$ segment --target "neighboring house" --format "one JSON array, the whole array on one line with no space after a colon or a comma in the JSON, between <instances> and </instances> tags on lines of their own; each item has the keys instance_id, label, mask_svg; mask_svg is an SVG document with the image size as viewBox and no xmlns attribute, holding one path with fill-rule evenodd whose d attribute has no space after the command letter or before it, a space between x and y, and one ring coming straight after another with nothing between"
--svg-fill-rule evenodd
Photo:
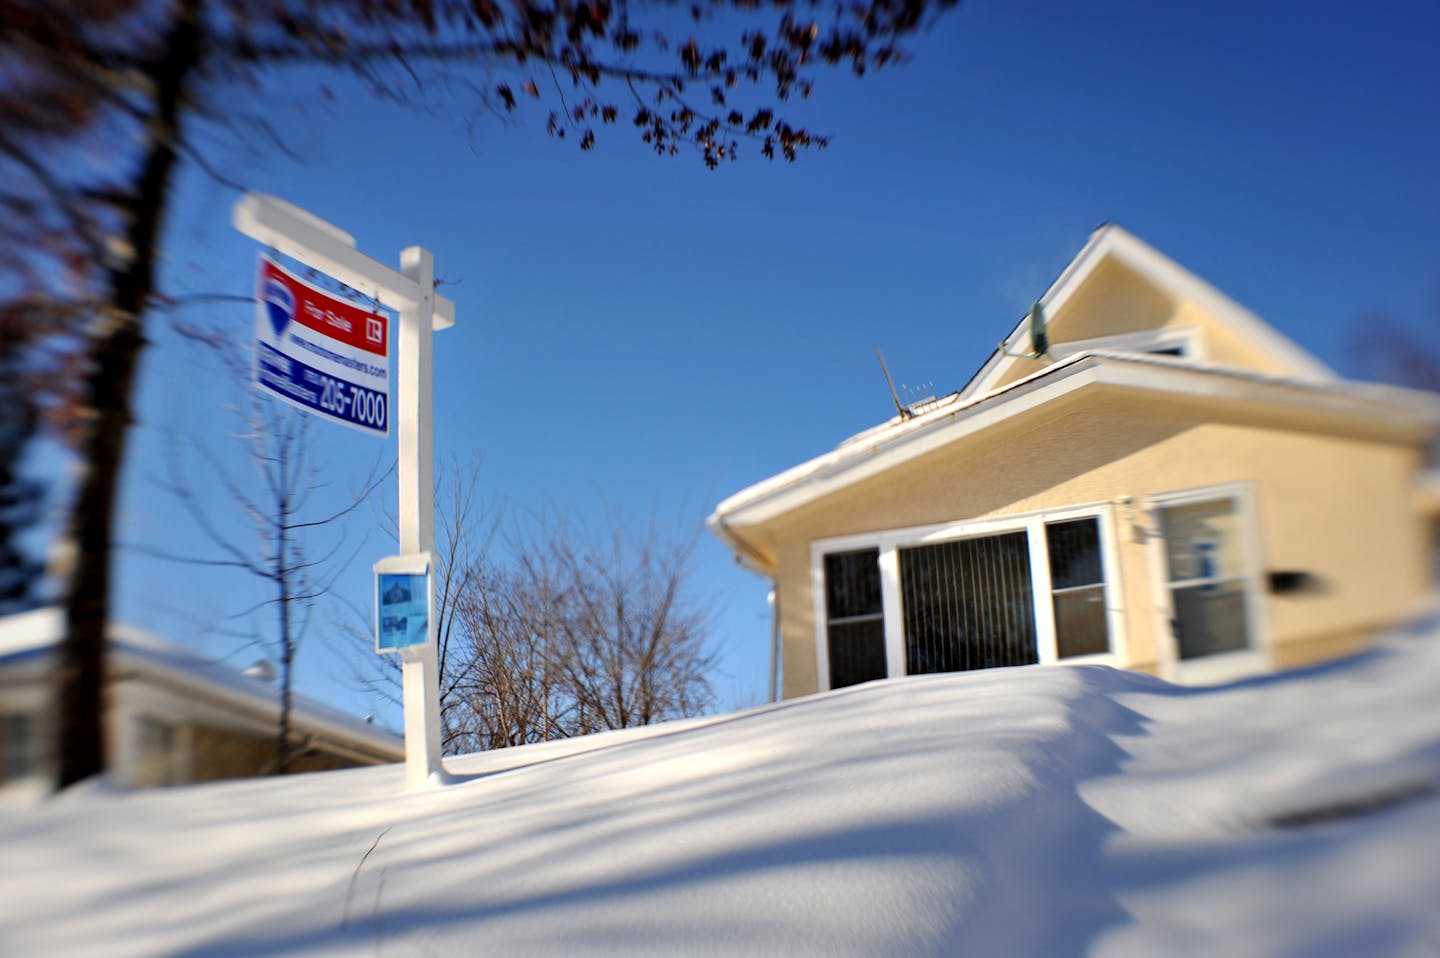
<instances>
[{"instance_id":1,"label":"neighboring house","mask_svg":"<svg viewBox=\"0 0 1440 958\"><path fill-rule=\"evenodd\" d=\"M243 672L128 627L110 627L105 719L109 772L121 785L139 787L259 775L274 765L280 694L263 667ZM53 743L56 730L53 676L63 624L59 610L44 609L0 619L0 794L42 794L53 789L55 770ZM366 721L296 695L291 726L304 751L292 762L292 770L306 771L403 761L404 749L401 738Z\"/></svg>"},{"instance_id":2,"label":"neighboring house","mask_svg":"<svg viewBox=\"0 0 1440 958\"><path fill-rule=\"evenodd\" d=\"M1103 226L1042 297L1049 351L1035 359L1024 320L960 392L920 404L818 457L733 495L716 508L708 524L744 564L775 581L776 631L783 650L783 695L790 697L882 677L1034 663L1101 662L1192 682L1218 681L1356 651L1377 630L1416 611L1430 591L1440 490L1425 454L1440 429L1440 395L1343 380L1307 352L1202 280L1116 226Z\"/></svg>"}]
</instances>

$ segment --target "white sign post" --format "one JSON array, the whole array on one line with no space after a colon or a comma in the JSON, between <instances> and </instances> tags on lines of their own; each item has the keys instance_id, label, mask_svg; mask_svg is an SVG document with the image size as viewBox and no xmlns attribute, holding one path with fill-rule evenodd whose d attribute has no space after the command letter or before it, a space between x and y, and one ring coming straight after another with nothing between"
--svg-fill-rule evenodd
<instances>
[{"instance_id":1,"label":"white sign post","mask_svg":"<svg viewBox=\"0 0 1440 958\"><path fill-rule=\"evenodd\" d=\"M455 324L454 303L434 292L432 255L421 247L410 247L401 252L401 268L398 272L358 251L351 235L297 207L270 195L249 193L235 204L232 222L241 233L313 268L399 311L398 346L394 420L398 434L399 551L408 558L434 551L432 376L433 331ZM440 751L438 667L433 625L427 623L428 641L402 649L402 666L407 782L410 787L444 780Z\"/></svg>"}]
</instances>

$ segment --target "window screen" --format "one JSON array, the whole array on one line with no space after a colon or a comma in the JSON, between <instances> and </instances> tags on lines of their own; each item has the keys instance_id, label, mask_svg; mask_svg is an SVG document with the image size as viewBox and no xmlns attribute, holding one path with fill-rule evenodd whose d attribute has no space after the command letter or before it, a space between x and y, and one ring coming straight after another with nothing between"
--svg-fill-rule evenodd
<instances>
[{"instance_id":1,"label":"window screen","mask_svg":"<svg viewBox=\"0 0 1440 958\"><path fill-rule=\"evenodd\" d=\"M1049 523L1045 527L1053 600L1057 654L1059 658L1109 652L1108 618L1105 603L1105 587L1098 518L1093 517Z\"/></svg>"},{"instance_id":2,"label":"window screen","mask_svg":"<svg viewBox=\"0 0 1440 958\"><path fill-rule=\"evenodd\" d=\"M1241 514L1234 499L1218 498L1213 500L1162 506L1160 514L1173 612L1172 624L1181 660L1246 649L1250 646Z\"/></svg>"},{"instance_id":3,"label":"window screen","mask_svg":"<svg viewBox=\"0 0 1440 958\"><path fill-rule=\"evenodd\" d=\"M878 559L880 550L873 548L849 552L829 554L824 557L825 590L830 687L834 689L888 676L885 652L883 607Z\"/></svg>"}]
</instances>

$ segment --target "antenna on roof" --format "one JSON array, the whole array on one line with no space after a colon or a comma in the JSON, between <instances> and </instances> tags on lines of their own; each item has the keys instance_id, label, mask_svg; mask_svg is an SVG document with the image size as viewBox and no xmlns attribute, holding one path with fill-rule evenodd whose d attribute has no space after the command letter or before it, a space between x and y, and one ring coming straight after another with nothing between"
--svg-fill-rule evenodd
<instances>
[{"instance_id":1,"label":"antenna on roof","mask_svg":"<svg viewBox=\"0 0 1440 958\"><path fill-rule=\"evenodd\" d=\"M913 415L912 411L903 405L899 399L892 379L882 353L877 347L876 353L887 383L894 404L900 419L908 419Z\"/></svg>"},{"instance_id":2,"label":"antenna on roof","mask_svg":"<svg viewBox=\"0 0 1440 958\"><path fill-rule=\"evenodd\" d=\"M1002 355L1018 358L1039 359L1048 353L1048 335L1046 331L1047 322L1043 306L1038 300L1032 306L1026 319L1030 349L1029 353L1015 353L1008 350L1004 342L999 343L999 350Z\"/></svg>"},{"instance_id":3,"label":"antenna on roof","mask_svg":"<svg viewBox=\"0 0 1440 958\"><path fill-rule=\"evenodd\" d=\"M1046 330L1046 319L1043 307L1037 300L1032 306L1028 316L1030 344L1032 355L1037 358L1045 355L1048 351L1048 336Z\"/></svg>"}]
</instances>

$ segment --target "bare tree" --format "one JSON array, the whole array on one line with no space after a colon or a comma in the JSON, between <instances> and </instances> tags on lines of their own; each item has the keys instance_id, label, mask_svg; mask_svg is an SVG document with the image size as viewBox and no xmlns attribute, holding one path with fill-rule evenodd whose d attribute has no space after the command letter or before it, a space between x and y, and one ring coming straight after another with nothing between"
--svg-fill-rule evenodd
<instances>
[{"instance_id":1,"label":"bare tree","mask_svg":"<svg viewBox=\"0 0 1440 958\"><path fill-rule=\"evenodd\" d=\"M556 513L531 517L522 532L494 504L481 501L479 463L448 463L437 474L437 628L443 749L453 754L520 745L704 713L714 702L709 679L717 661L707 645L710 611L692 595L688 575L695 538L681 542L662 533L653 522L643 535L628 529L616 515L599 536ZM399 703L400 666L392 657L374 655L370 611L351 608L351 647L364 650L356 674L362 688ZM385 525L393 535L393 520L387 515Z\"/></svg>"},{"instance_id":2,"label":"bare tree","mask_svg":"<svg viewBox=\"0 0 1440 958\"><path fill-rule=\"evenodd\" d=\"M1424 334L1382 310L1365 316L1352 335L1351 359L1363 376L1412 388L1440 391L1440 349L1432 333L1433 325ZM1440 296L1436 297L1436 313L1440 316Z\"/></svg>"},{"instance_id":3,"label":"bare tree","mask_svg":"<svg viewBox=\"0 0 1440 958\"><path fill-rule=\"evenodd\" d=\"M444 704L449 716L447 749L453 753L494 749L568 736L571 708L562 693L553 652L551 604L547 585L487 562L459 597L456 608L457 640L449 667L453 678Z\"/></svg>"},{"instance_id":4,"label":"bare tree","mask_svg":"<svg viewBox=\"0 0 1440 958\"><path fill-rule=\"evenodd\" d=\"M469 741L468 718L460 713L457 686L463 682L470 655L466 642L460 638L459 605L470 595L489 593L494 572L489 553L500 523L499 511L480 500L480 459L468 461L452 460L439 466L434 474L437 542L435 627L436 631L442 746L449 754L464 747L460 743ZM338 652L353 661L353 675L358 688L396 706L400 705L401 660L395 655L377 655L374 650L373 609L359 608L340 597L346 612L333 624L344 645ZM380 525L391 541L399 538L394 514L382 507Z\"/></svg>"},{"instance_id":5,"label":"bare tree","mask_svg":"<svg viewBox=\"0 0 1440 958\"><path fill-rule=\"evenodd\" d=\"M508 569L489 568L461 597L455 611L464 644L463 673L454 688L452 708L463 717L467 747L491 748L642 725L701 713L714 703L710 680L716 658L706 645L710 614L687 593L687 574L694 540L682 544L667 540L653 528L639 540L629 537L617 519L605 536L592 536L564 519L541 520L539 532L516 543L514 564Z\"/></svg>"},{"instance_id":6,"label":"bare tree","mask_svg":"<svg viewBox=\"0 0 1440 958\"><path fill-rule=\"evenodd\" d=\"M246 367L237 348L223 339L205 338L204 343L216 349L221 362L243 397L229 407L240 427L234 438L244 446L250 475L239 475L202 440L186 444L192 454L204 463L205 486L223 489L226 501L245 516L256 537L247 542L226 530L212 500L202 497L187 476L186 464L173 434L169 446L169 474L163 485L177 498L200 531L218 553L213 557L182 556L146 549L150 554L178 561L246 572L273 590L273 596L234 614L237 619L272 608L275 615L274 633L268 642L280 667L277 680L280 702L273 769L285 773L304 747L291 734L295 656L307 630L315 602L330 593L335 579L349 563L339 561L346 541L338 534L317 554L314 536L357 510L391 472L374 468L359 490L341 499L338 508L316 509L313 497L331 485L322 478L324 471L311 457L313 417L248 389Z\"/></svg>"}]
</instances>

